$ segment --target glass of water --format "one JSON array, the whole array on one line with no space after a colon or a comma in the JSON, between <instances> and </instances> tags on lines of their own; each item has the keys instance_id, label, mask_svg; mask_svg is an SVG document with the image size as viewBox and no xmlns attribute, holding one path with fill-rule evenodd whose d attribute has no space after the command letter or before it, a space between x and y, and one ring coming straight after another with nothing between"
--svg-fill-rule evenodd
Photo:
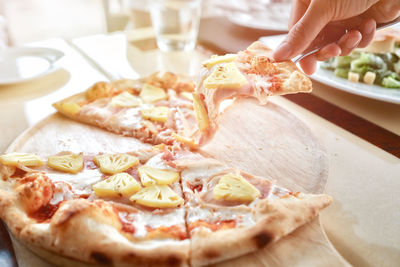
<instances>
[{"instance_id":1,"label":"glass of water","mask_svg":"<svg viewBox=\"0 0 400 267\"><path fill-rule=\"evenodd\" d=\"M150 7L151 18L156 37L158 47L163 51L187 51L192 50L195 46L198 34L201 10L201 0L152 0L152 3Z\"/></svg>"}]
</instances>

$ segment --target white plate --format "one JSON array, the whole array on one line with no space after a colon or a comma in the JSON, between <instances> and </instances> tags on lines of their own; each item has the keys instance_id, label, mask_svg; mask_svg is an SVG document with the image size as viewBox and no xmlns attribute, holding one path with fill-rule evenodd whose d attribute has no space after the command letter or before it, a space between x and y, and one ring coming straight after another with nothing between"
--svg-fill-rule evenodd
<instances>
[{"instance_id":1,"label":"white plate","mask_svg":"<svg viewBox=\"0 0 400 267\"><path fill-rule=\"evenodd\" d=\"M400 89L390 89L374 85L369 85L362 83L356 83L350 82L346 79L335 76L332 71L326 70L320 67L323 62L319 62L317 70L310 78L327 85L347 92L366 97L382 101L398 104L400 104ZM263 37L259 39L270 48L275 49L283 39L284 39L285 35L274 35L276 36Z\"/></svg>"},{"instance_id":2,"label":"white plate","mask_svg":"<svg viewBox=\"0 0 400 267\"><path fill-rule=\"evenodd\" d=\"M11 84L23 82L41 77L55 71L59 67L54 63L64 56L64 53L58 50L49 48L29 47L15 47L0 51L0 84Z\"/></svg>"},{"instance_id":3,"label":"white plate","mask_svg":"<svg viewBox=\"0 0 400 267\"><path fill-rule=\"evenodd\" d=\"M245 27L259 29L263 30L280 31L288 31L288 23L290 15L290 4L284 3L271 3L266 5L264 10L248 12L243 12L237 11L230 14L227 18L233 23Z\"/></svg>"}]
</instances>

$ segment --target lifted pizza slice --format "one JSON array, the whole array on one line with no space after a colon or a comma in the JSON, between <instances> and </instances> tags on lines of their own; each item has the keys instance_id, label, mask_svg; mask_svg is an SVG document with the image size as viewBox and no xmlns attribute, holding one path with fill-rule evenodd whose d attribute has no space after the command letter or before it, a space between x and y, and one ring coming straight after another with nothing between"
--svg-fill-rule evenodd
<instances>
[{"instance_id":1,"label":"lifted pizza slice","mask_svg":"<svg viewBox=\"0 0 400 267\"><path fill-rule=\"evenodd\" d=\"M220 110L220 105L224 100L251 96L257 98L261 104L266 104L269 96L291 94L301 92L310 92L312 88L311 80L299 70L292 61L276 62L272 59L272 51L260 42L255 42L246 49L235 54L229 54L221 56L214 56L202 64L203 68L200 81L193 96L195 112L201 134L200 144L203 144L210 140L217 128L217 121Z\"/></svg>"}]
</instances>

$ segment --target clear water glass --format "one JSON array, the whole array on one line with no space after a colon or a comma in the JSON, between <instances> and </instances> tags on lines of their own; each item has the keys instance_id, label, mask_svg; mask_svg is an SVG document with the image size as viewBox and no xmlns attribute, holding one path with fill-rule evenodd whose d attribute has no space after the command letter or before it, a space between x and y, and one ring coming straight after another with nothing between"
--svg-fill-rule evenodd
<instances>
[{"instance_id":1,"label":"clear water glass","mask_svg":"<svg viewBox=\"0 0 400 267\"><path fill-rule=\"evenodd\" d=\"M150 7L151 19L156 36L157 44L160 50L165 51L188 51L194 49L198 34L201 11L201 0L152 0L152 3Z\"/></svg>"}]
</instances>

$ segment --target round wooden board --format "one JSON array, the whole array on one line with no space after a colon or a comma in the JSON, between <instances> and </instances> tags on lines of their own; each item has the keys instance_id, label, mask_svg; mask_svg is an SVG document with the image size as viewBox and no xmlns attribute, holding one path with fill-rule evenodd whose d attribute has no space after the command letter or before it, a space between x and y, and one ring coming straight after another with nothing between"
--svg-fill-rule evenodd
<instances>
[{"instance_id":1,"label":"round wooden board","mask_svg":"<svg viewBox=\"0 0 400 267\"><path fill-rule=\"evenodd\" d=\"M302 191L312 193L321 193L326 185L328 164L325 151L317 137L313 135L309 128L295 116L277 105L270 103L265 106L257 105L254 99L240 99L227 109L221 117L219 130L213 139L203 150L208 154L227 164L259 176L263 176L277 181L277 183L294 191ZM36 153L42 156L47 156L55 154L61 151L68 151L92 153L103 152L123 152L135 150L149 146L132 138L120 136L107 132L98 128L75 122L58 114L53 114L26 131L8 148L7 152L15 151ZM336 251L328 241L317 217L315 220L300 228L285 238L254 253L221 263L215 266L343 266L349 265ZM43 261L43 266L47 266Z\"/></svg>"}]
</instances>

